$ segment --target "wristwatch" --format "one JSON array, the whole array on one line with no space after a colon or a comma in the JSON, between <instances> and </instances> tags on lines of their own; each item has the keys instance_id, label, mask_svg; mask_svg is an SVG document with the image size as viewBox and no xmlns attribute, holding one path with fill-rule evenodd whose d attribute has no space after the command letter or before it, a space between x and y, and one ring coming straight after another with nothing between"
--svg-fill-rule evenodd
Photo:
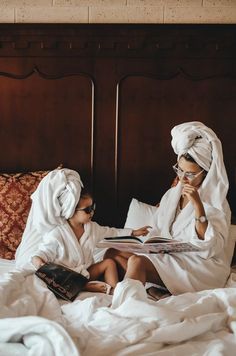
<instances>
[{"instance_id":1,"label":"wristwatch","mask_svg":"<svg viewBox=\"0 0 236 356\"><path fill-rule=\"evenodd\" d=\"M206 222L207 220L206 216L201 216L198 218L195 217L195 221L198 221L202 223Z\"/></svg>"}]
</instances>

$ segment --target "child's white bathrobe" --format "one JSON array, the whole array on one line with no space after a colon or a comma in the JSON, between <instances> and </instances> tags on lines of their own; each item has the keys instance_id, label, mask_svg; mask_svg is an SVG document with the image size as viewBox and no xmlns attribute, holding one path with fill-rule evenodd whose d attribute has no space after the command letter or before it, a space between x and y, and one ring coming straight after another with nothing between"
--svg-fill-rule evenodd
<instances>
[{"instance_id":1,"label":"child's white bathrobe","mask_svg":"<svg viewBox=\"0 0 236 356\"><path fill-rule=\"evenodd\" d=\"M16 263L17 267L32 268L31 259L34 256L42 257L45 262L53 262L61 264L89 276L87 269L93 262L93 252L98 241L107 236L123 236L132 234L132 229L118 229L107 227L103 227L94 222L90 222L86 224L84 233L79 242L67 221L73 214L80 198L81 189L83 185L81 181L80 176L76 171L65 168L63 169L57 169L49 173L40 183L37 189L32 195L32 204L27 223L21 242L16 252Z\"/></svg>"},{"instance_id":2,"label":"child's white bathrobe","mask_svg":"<svg viewBox=\"0 0 236 356\"><path fill-rule=\"evenodd\" d=\"M82 274L89 279L89 273L86 269L94 263L94 253L97 243L105 237L110 237L130 235L132 231L131 229L118 229L109 227L101 226L95 222L89 222L84 225L84 232L79 241L67 221L62 225L60 225L44 235L42 243L35 252L35 255L41 257L46 262L53 262L62 264Z\"/></svg>"},{"instance_id":3,"label":"child's white bathrobe","mask_svg":"<svg viewBox=\"0 0 236 356\"><path fill-rule=\"evenodd\" d=\"M179 159L183 153L189 153L194 159L200 167L204 168L207 173L206 177L198 190L199 195L204 206L205 212L208 222L208 226L203 240L199 239L196 233L195 226L195 213L193 205L189 202L180 212L179 205L182 189L180 181L177 186L166 192L161 201L155 217L155 226L157 233L162 236L184 241L189 241L199 247L202 251L196 252L165 254L151 254L147 255L154 265L163 282L172 294L197 291L216 288L224 286L230 272L230 265L234 248L234 241L229 240L229 232L231 213L226 197L228 189L228 180L223 160L221 142L213 131L200 122L189 122L176 126L172 131L172 146Z\"/></svg>"}]
</instances>

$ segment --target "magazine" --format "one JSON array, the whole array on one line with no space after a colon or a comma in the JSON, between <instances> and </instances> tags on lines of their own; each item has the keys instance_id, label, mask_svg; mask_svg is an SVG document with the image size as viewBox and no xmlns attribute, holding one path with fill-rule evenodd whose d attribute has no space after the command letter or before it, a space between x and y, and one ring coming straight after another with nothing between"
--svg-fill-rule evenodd
<instances>
[{"instance_id":1,"label":"magazine","mask_svg":"<svg viewBox=\"0 0 236 356\"><path fill-rule=\"evenodd\" d=\"M142 239L137 237L127 236L122 236L124 237L118 236L120 237L107 237L105 238L97 244L97 247L104 248L113 248L117 249L121 251L129 252L150 253L165 253L188 252L194 252L199 251L198 247L188 242L185 242L159 236L152 236Z\"/></svg>"},{"instance_id":2,"label":"magazine","mask_svg":"<svg viewBox=\"0 0 236 356\"><path fill-rule=\"evenodd\" d=\"M70 269L64 266L53 263L46 263L40 267L35 273L36 275L46 283L48 288L59 298L69 301L73 301L77 297L79 293L87 283L88 279L81 274Z\"/></svg>"},{"instance_id":3,"label":"magazine","mask_svg":"<svg viewBox=\"0 0 236 356\"><path fill-rule=\"evenodd\" d=\"M109 241L123 243L139 243L143 244L152 243L157 243L168 242L173 241L173 240L169 238L165 238L160 236L149 236L141 238L132 236L130 235L131 236L127 236L109 237L105 237L104 239L105 241Z\"/></svg>"}]
</instances>

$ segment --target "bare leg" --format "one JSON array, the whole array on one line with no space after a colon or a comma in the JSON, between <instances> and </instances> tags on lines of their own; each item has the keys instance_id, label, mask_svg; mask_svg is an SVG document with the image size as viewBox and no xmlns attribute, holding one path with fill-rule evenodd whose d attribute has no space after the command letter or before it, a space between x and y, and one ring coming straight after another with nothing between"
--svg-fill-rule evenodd
<instances>
[{"instance_id":1,"label":"bare leg","mask_svg":"<svg viewBox=\"0 0 236 356\"><path fill-rule=\"evenodd\" d=\"M149 282L157 284L165 288L165 286L159 275L156 270L152 263L147 257L138 255L134 255L129 258L127 266L127 271L124 278L130 278L134 279L139 280L144 284L145 282ZM163 298L167 297L171 295L166 288L161 289L153 286L146 291L154 300L159 300Z\"/></svg>"},{"instance_id":2,"label":"bare leg","mask_svg":"<svg viewBox=\"0 0 236 356\"><path fill-rule=\"evenodd\" d=\"M149 282L157 284L164 286L164 285L161 279L152 263L147 257L140 255L133 255L129 257L127 265L127 270L125 276L125 278L129 278L139 280L144 284L147 282Z\"/></svg>"},{"instance_id":3,"label":"bare leg","mask_svg":"<svg viewBox=\"0 0 236 356\"><path fill-rule=\"evenodd\" d=\"M117 250L113 248L111 248L107 250L104 256L104 260L107 259L111 259L115 261L116 263L118 272L119 280L122 280L124 277L125 273L127 269L127 265L129 257L130 257L133 255L132 253L124 252Z\"/></svg>"},{"instance_id":4,"label":"bare leg","mask_svg":"<svg viewBox=\"0 0 236 356\"><path fill-rule=\"evenodd\" d=\"M165 287L165 286L152 263L147 257L141 255L137 255L129 253L122 252L115 249L110 249L105 253L104 258L112 258L117 264L118 271L119 275L119 280L125 278L129 278L139 280L144 284L147 282L150 282ZM147 290L148 293L153 299L158 300L165 297L170 295L167 289L161 290L153 286Z\"/></svg>"},{"instance_id":5,"label":"bare leg","mask_svg":"<svg viewBox=\"0 0 236 356\"><path fill-rule=\"evenodd\" d=\"M112 259L107 259L105 260L92 265L88 268L88 270L90 274L90 281L94 281L98 279L103 278L105 282L99 282L90 284L89 281L84 288L84 290L88 291L97 292L101 292L106 293L107 288L106 283L110 285L113 289L115 287L118 281L118 274L116 264Z\"/></svg>"}]
</instances>

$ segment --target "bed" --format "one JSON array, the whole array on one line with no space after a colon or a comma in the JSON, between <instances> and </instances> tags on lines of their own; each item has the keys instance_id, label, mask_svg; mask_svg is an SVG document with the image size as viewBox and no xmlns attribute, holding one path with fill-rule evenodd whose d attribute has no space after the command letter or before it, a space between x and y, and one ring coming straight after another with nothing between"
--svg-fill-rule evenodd
<instances>
[{"instance_id":1,"label":"bed","mask_svg":"<svg viewBox=\"0 0 236 356\"><path fill-rule=\"evenodd\" d=\"M101 355L181 355L185 354L202 355L234 355L236 343L236 269L232 264L232 271L224 288L172 296L154 302L145 291L149 284L144 287L141 282L127 279L119 283L115 289L113 296L101 293L81 292L73 303L57 299L41 280L31 273L15 268L15 260L0 259L0 291L1 295L0 316L0 354L7 355L25 354L30 355L36 353L40 355ZM134 227L141 222L151 223L156 207L133 199L130 205L125 225ZM234 244L236 239L236 226L232 225L230 233ZM101 259L104 251L98 248L94 253L97 261Z\"/></svg>"},{"instance_id":2,"label":"bed","mask_svg":"<svg viewBox=\"0 0 236 356\"><path fill-rule=\"evenodd\" d=\"M5 355L109 355L234 355L236 343L236 283L235 256L232 263L232 270L225 288L173 296L156 302L147 297L146 289L138 282L127 280L118 284L113 297L102 294L83 293L72 303L58 301L38 278L15 269L14 255L21 238L30 207L30 196L46 173L60 165L77 170L96 196L97 210L94 219L100 223L119 227L127 224L133 228L144 219L148 223L156 204L174 179L171 167L175 162L170 143L170 128L183 121L200 120L211 127L221 137L224 149L225 161L230 183L229 200L232 212L231 238L235 241L236 189L235 171L236 161L234 145L236 124L235 49L236 25L230 25L66 25L4 25L0 24L0 134L2 149L0 157L0 316L0 354ZM102 257L103 251L97 250L95 256L97 260ZM135 207L130 202L134 196L139 204Z\"/></svg>"}]
</instances>

